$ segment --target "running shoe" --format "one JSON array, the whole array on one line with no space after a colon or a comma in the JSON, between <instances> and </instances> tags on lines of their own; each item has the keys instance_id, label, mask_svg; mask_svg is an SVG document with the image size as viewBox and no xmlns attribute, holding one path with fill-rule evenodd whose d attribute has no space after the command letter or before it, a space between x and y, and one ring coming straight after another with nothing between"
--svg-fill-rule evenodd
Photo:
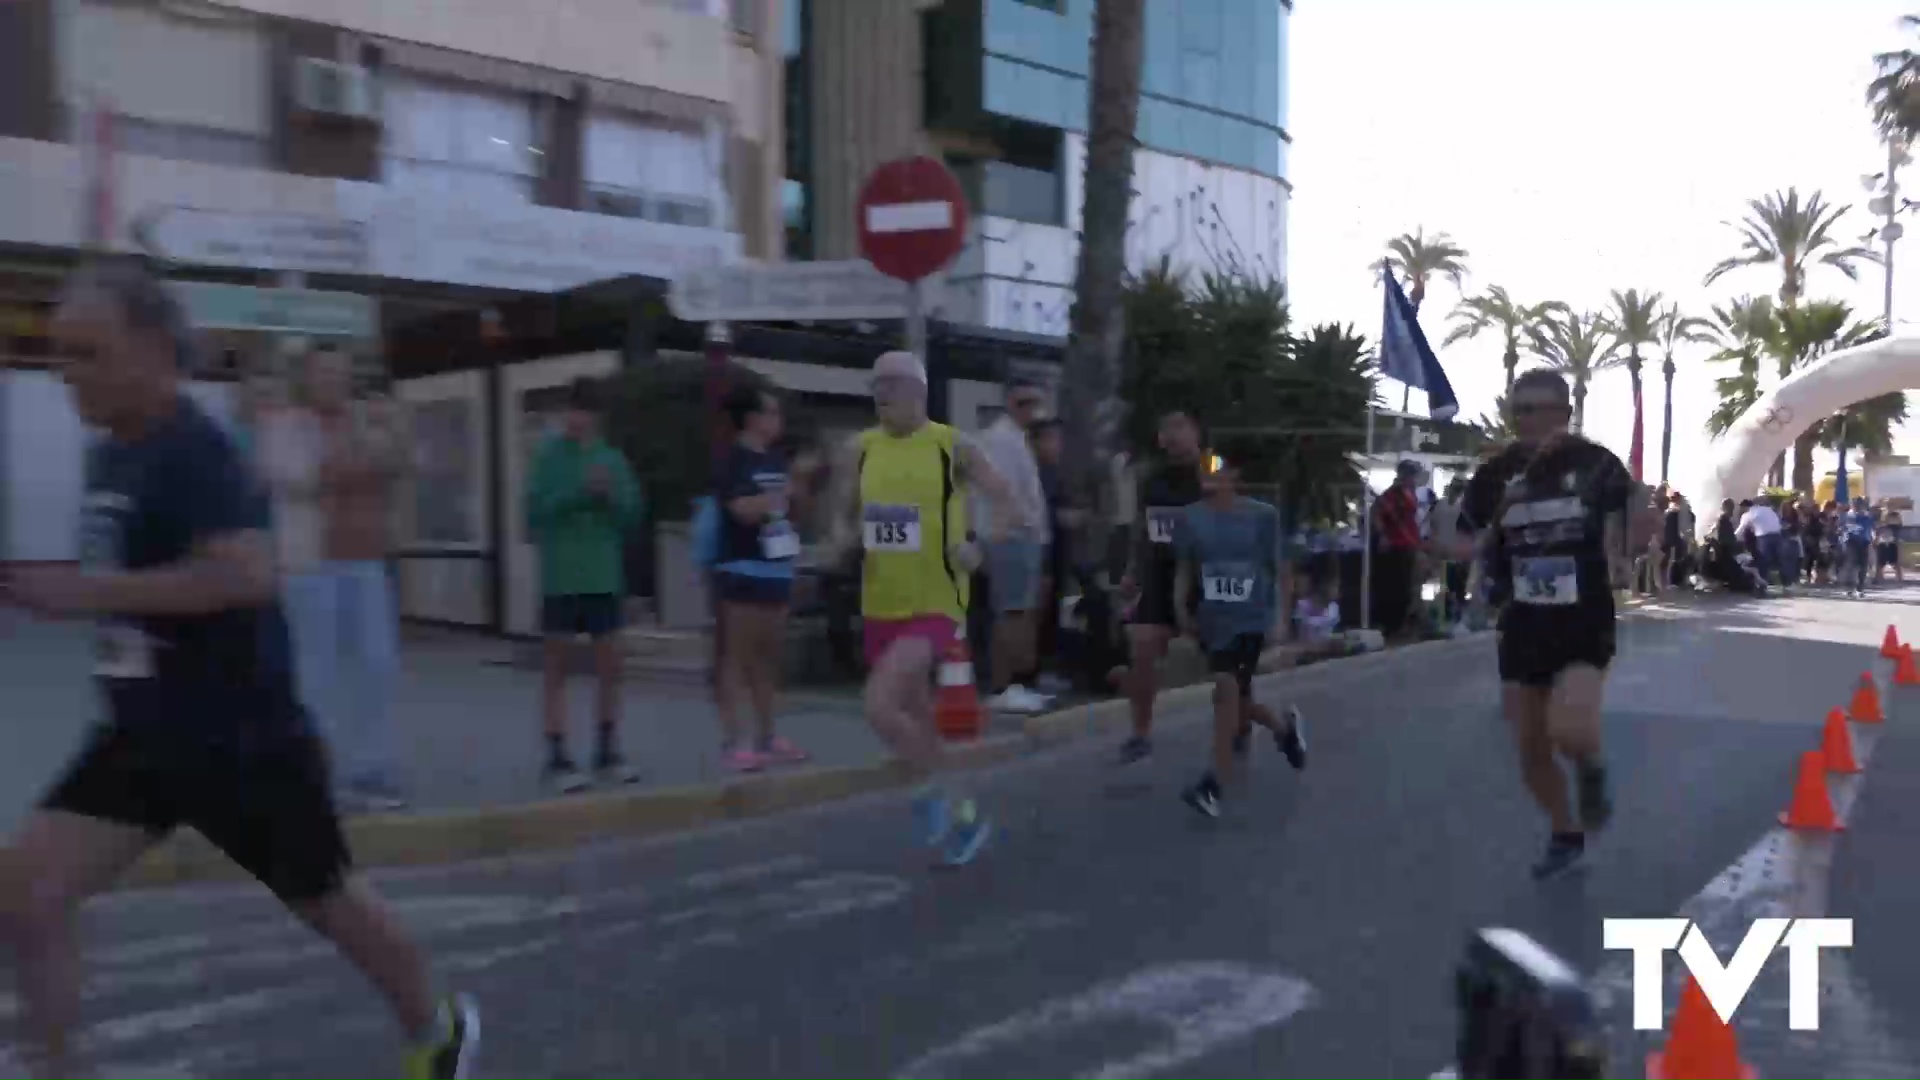
<instances>
[{"instance_id":1,"label":"running shoe","mask_svg":"<svg viewBox=\"0 0 1920 1080\"><path fill-rule=\"evenodd\" d=\"M1604 766L1593 765L1577 768L1578 802L1582 823L1588 832L1600 831L1610 822L1613 811L1613 803L1607 773Z\"/></svg>"},{"instance_id":2,"label":"running shoe","mask_svg":"<svg viewBox=\"0 0 1920 1080\"><path fill-rule=\"evenodd\" d=\"M1015 685L992 697L985 703L988 708L995 712L1025 715L1033 715L1043 712L1051 704L1050 700L1035 694L1023 687Z\"/></svg>"},{"instance_id":3,"label":"running shoe","mask_svg":"<svg viewBox=\"0 0 1920 1080\"><path fill-rule=\"evenodd\" d=\"M1286 730L1273 733L1276 744L1291 766L1298 770L1305 769L1307 758L1307 748L1303 716L1297 705L1289 705L1286 711L1287 725Z\"/></svg>"},{"instance_id":4,"label":"running shoe","mask_svg":"<svg viewBox=\"0 0 1920 1080\"><path fill-rule=\"evenodd\" d=\"M928 847L937 847L947 839L952 827L950 808L944 796L934 792L928 792L915 796L912 807L915 830L921 843Z\"/></svg>"},{"instance_id":5,"label":"running shoe","mask_svg":"<svg viewBox=\"0 0 1920 1080\"><path fill-rule=\"evenodd\" d=\"M480 1045L480 1017L476 1003L469 995L458 995L442 1003L437 1021L441 1036L431 1042L407 1050L404 1063L404 1074L407 1080L465 1080L471 1076Z\"/></svg>"},{"instance_id":6,"label":"running shoe","mask_svg":"<svg viewBox=\"0 0 1920 1080\"><path fill-rule=\"evenodd\" d=\"M1552 837L1544 854L1532 867L1531 873L1535 880L1543 880L1573 869L1583 862L1585 851L1584 834L1557 834Z\"/></svg>"},{"instance_id":7,"label":"running shoe","mask_svg":"<svg viewBox=\"0 0 1920 1080\"><path fill-rule=\"evenodd\" d=\"M749 748L738 747L721 751L721 760L724 767L731 772L740 773L751 773L760 771L767 763L763 756Z\"/></svg>"},{"instance_id":8,"label":"running shoe","mask_svg":"<svg viewBox=\"0 0 1920 1080\"><path fill-rule=\"evenodd\" d=\"M810 760L810 754L785 738L776 736L756 751L763 761L780 764L797 764Z\"/></svg>"},{"instance_id":9,"label":"running shoe","mask_svg":"<svg viewBox=\"0 0 1920 1080\"><path fill-rule=\"evenodd\" d=\"M1152 752L1152 744L1148 738L1136 735L1128 738L1122 745L1119 752L1119 763L1123 765L1136 763L1150 756Z\"/></svg>"},{"instance_id":10,"label":"running shoe","mask_svg":"<svg viewBox=\"0 0 1920 1080\"><path fill-rule=\"evenodd\" d=\"M1200 781L1182 793L1182 800L1190 807L1205 817L1217 819L1221 814L1221 794L1217 784L1209 778Z\"/></svg>"},{"instance_id":11,"label":"running shoe","mask_svg":"<svg viewBox=\"0 0 1920 1080\"><path fill-rule=\"evenodd\" d=\"M600 783L612 786L623 786L637 784L641 778L640 773L626 762L623 755L616 751L599 754L595 762L594 771Z\"/></svg>"},{"instance_id":12,"label":"running shoe","mask_svg":"<svg viewBox=\"0 0 1920 1080\"><path fill-rule=\"evenodd\" d=\"M588 777L569 759L550 760L543 770L543 781L551 789L560 794L574 794L586 789L591 785Z\"/></svg>"},{"instance_id":13,"label":"running shoe","mask_svg":"<svg viewBox=\"0 0 1920 1080\"><path fill-rule=\"evenodd\" d=\"M993 828L990 819L981 814L972 799L959 804L954 813L954 820L946 838L944 858L947 865L957 867L971 862L992 836Z\"/></svg>"}]
</instances>

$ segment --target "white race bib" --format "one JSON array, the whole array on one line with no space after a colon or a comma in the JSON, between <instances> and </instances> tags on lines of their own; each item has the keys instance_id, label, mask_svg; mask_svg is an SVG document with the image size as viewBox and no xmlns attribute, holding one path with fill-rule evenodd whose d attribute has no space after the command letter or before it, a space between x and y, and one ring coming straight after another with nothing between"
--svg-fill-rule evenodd
<instances>
[{"instance_id":1,"label":"white race bib","mask_svg":"<svg viewBox=\"0 0 1920 1080\"><path fill-rule=\"evenodd\" d=\"M864 509L863 520L864 548L869 551L897 553L917 553L922 548L920 510L918 506L884 505L869 505Z\"/></svg>"},{"instance_id":2,"label":"white race bib","mask_svg":"<svg viewBox=\"0 0 1920 1080\"><path fill-rule=\"evenodd\" d=\"M1202 577L1203 593L1203 600L1207 602L1228 603L1246 603L1252 599L1255 583L1253 578L1247 577L1216 575L1208 575Z\"/></svg>"},{"instance_id":3,"label":"white race bib","mask_svg":"<svg viewBox=\"0 0 1920 1080\"><path fill-rule=\"evenodd\" d=\"M789 522L783 519L766 524L761 530L760 541L762 557L769 561L784 561L797 557L801 548L799 537Z\"/></svg>"},{"instance_id":4,"label":"white race bib","mask_svg":"<svg viewBox=\"0 0 1920 1080\"><path fill-rule=\"evenodd\" d=\"M1177 524L1183 512L1178 509L1148 508L1146 522L1150 542L1157 545L1164 545L1173 543Z\"/></svg>"},{"instance_id":5,"label":"white race bib","mask_svg":"<svg viewBox=\"0 0 1920 1080\"><path fill-rule=\"evenodd\" d=\"M1578 599L1578 579L1576 563L1572 557L1556 556L1550 557L1515 558L1513 564L1514 600L1519 603L1546 606L1562 606L1575 604Z\"/></svg>"},{"instance_id":6,"label":"white race bib","mask_svg":"<svg viewBox=\"0 0 1920 1080\"><path fill-rule=\"evenodd\" d=\"M152 642L140 628L117 623L99 625L96 632L94 674L100 678L121 680L128 679L147 679L153 677Z\"/></svg>"}]
</instances>

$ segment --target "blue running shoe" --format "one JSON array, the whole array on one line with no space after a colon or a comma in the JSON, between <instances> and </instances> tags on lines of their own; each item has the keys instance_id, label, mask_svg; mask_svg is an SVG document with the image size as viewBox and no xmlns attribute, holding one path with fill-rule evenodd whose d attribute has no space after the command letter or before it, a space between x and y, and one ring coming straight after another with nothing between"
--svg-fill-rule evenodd
<instances>
[{"instance_id":1,"label":"blue running shoe","mask_svg":"<svg viewBox=\"0 0 1920 1080\"><path fill-rule=\"evenodd\" d=\"M971 862L991 837L993 829L991 821L979 812L970 799L959 808L952 827L948 833L945 854L946 864L954 867L963 866Z\"/></svg>"},{"instance_id":2,"label":"blue running shoe","mask_svg":"<svg viewBox=\"0 0 1920 1080\"><path fill-rule=\"evenodd\" d=\"M936 847L946 840L952 828L949 806L944 796L933 791L915 796L912 806L915 830L920 842L926 847Z\"/></svg>"}]
</instances>

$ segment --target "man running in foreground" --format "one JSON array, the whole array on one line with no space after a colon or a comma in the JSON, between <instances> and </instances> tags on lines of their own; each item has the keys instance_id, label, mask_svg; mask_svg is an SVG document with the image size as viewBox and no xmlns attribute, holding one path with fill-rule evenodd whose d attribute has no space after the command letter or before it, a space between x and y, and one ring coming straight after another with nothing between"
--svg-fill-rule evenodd
<instances>
[{"instance_id":1,"label":"man running in foreground","mask_svg":"<svg viewBox=\"0 0 1920 1080\"><path fill-rule=\"evenodd\" d=\"M179 309L161 284L133 263L84 269L72 282L53 322L67 381L81 419L106 433L91 455L82 512L81 567L16 571L6 598L43 616L94 620L95 670L108 715L10 845L0 906L19 963L18 978L44 1076L80 1076L72 1042L82 994L75 935L78 908L177 827L195 828L339 948L389 1002L408 1041L407 1077L468 1077L479 1040L478 1014L468 998L435 1001L423 956L385 907L355 875L331 797L328 763L296 695L288 633L277 599L265 497L226 435L181 389L186 333Z\"/></svg>"},{"instance_id":2,"label":"man running in foreground","mask_svg":"<svg viewBox=\"0 0 1920 1080\"><path fill-rule=\"evenodd\" d=\"M1254 723L1267 728L1295 770L1304 768L1307 754L1299 709L1290 705L1284 725L1269 709L1254 702L1251 687L1276 611L1279 563L1279 517L1273 505L1239 496L1239 466L1233 459L1211 458L1204 480L1205 499L1186 508L1175 530L1176 596L1199 594L1198 610L1176 609L1183 631L1195 635L1207 655L1213 678L1214 727L1210 768L1181 796L1188 805L1209 818L1220 816L1224 781L1237 780L1237 761L1245 757Z\"/></svg>"},{"instance_id":3,"label":"man running in foreground","mask_svg":"<svg viewBox=\"0 0 1920 1080\"><path fill-rule=\"evenodd\" d=\"M1569 386L1558 373L1535 369L1516 378L1508 401L1517 440L1474 472L1463 500L1458 558L1471 556L1476 533L1488 544L1490 569L1507 601L1499 615L1498 660L1505 714L1515 731L1524 783L1550 820L1551 836L1546 852L1532 869L1542 879L1575 866L1584 856L1586 833L1604 828L1612 815L1612 800L1602 756L1601 712L1605 673L1615 654L1615 588L1624 585L1631 562L1631 518L1637 487L1617 456L1567 429L1571 414ZM1556 755L1571 760L1578 787L1578 818L1570 802L1566 776Z\"/></svg>"},{"instance_id":4,"label":"man running in foreground","mask_svg":"<svg viewBox=\"0 0 1920 1080\"><path fill-rule=\"evenodd\" d=\"M1201 498L1202 434L1196 419L1186 409L1174 408L1161 414L1157 442L1166 458L1142 480L1128 566L1120 587L1124 599L1138 598L1134 613L1127 627L1130 649L1129 667L1121 673L1130 704L1133 732L1120 749L1121 763L1137 762L1150 754L1157 683L1156 665L1163 659L1179 622L1179 611L1192 607L1193 596L1175 593L1176 562L1173 545L1176 528L1187 507Z\"/></svg>"},{"instance_id":5,"label":"man running in foreground","mask_svg":"<svg viewBox=\"0 0 1920 1080\"><path fill-rule=\"evenodd\" d=\"M971 798L950 798L937 781L942 747L934 722L934 676L943 653L964 631L970 575L980 562L979 551L968 539L966 492L975 487L993 503L993 541L1027 524L1009 487L973 444L952 428L927 419L927 376L922 363L910 352L884 353L874 364L872 386L879 424L851 440L834 474L839 485L833 506L834 552L849 551L855 529L863 552L862 621L869 672L865 700L868 722L889 748L928 781L912 801L922 841L956 867L971 861L991 835L991 824Z\"/></svg>"}]
</instances>

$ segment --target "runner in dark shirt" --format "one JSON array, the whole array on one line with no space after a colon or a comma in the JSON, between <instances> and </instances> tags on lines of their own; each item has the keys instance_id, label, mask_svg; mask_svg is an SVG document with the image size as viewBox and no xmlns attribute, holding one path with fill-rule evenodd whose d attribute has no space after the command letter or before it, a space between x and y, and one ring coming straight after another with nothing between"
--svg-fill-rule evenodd
<instances>
[{"instance_id":1,"label":"runner in dark shirt","mask_svg":"<svg viewBox=\"0 0 1920 1080\"><path fill-rule=\"evenodd\" d=\"M1128 570L1122 581L1122 593L1138 599L1128 630L1131 648L1130 666L1124 678L1131 704L1133 733L1119 751L1123 764L1141 760L1151 752L1151 735L1157 683L1155 665L1163 658L1179 624L1178 605L1193 607L1196 597L1176 597L1177 559L1174 552L1175 534L1185 508L1202 498L1202 433L1197 419L1185 409L1175 408L1162 413L1157 440L1165 457L1141 483Z\"/></svg>"},{"instance_id":2,"label":"runner in dark shirt","mask_svg":"<svg viewBox=\"0 0 1920 1080\"><path fill-rule=\"evenodd\" d=\"M1615 589L1623 585L1631 560L1629 519L1639 489L1613 453L1567 430L1571 414L1568 384L1556 372L1527 372L1515 381L1508 399L1519 440L1478 469L1467 486L1460 523L1463 534L1478 534L1490 553L1489 564L1510 601L1500 612L1498 657L1505 709L1520 741L1524 780L1551 821L1552 839L1533 873L1542 878L1576 865L1584 852L1585 832L1605 827L1613 807L1602 756L1600 716L1605 673L1615 654ZM1575 817L1559 755L1571 760L1578 778L1579 816Z\"/></svg>"},{"instance_id":3,"label":"runner in dark shirt","mask_svg":"<svg viewBox=\"0 0 1920 1080\"><path fill-rule=\"evenodd\" d=\"M467 1076L478 1038L477 1014L467 998L435 1001L419 950L363 882L355 878L332 798L327 762L297 698L286 626L279 607L264 495L226 435L183 391L180 368L187 355L185 325L171 293L135 263L87 267L71 283L53 325L79 416L105 434L90 459L82 508L80 566L15 572L3 596L43 617L93 620L96 674L106 716L14 840L15 874L4 885L20 965L21 991L44 1075L79 1076L72 1033L79 1012L79 961L69 929L82 904L178 827L194 828L340 948L387 998L409 1040L405 1076Z\"/></svg>"}]
</instances>

